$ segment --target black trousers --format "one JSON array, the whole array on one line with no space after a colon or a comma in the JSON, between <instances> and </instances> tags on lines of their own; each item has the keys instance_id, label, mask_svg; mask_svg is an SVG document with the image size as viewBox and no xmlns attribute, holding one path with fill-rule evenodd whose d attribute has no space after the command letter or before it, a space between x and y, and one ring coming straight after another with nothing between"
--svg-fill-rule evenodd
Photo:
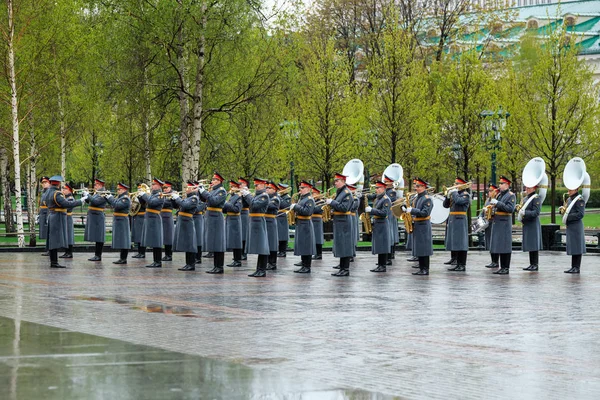
<instances>
[{"instance_id":1,"label":"black trousers","mask_svg":"<svg viewBox=\"0 0 600 400\"><path fill-rule=\"evenodd\" d=\"M279 241L278 246L280 252L286 252L288 243L288 241Z\"/></svg>"},{"instance_id":2,"label":"black trousers","mask_svg":"<svg viewBox=\"0 0 600 400\"><path fill-rule=\"evenodd\" d=\"M499 262L500 255L497 253L490 253L491 255L491 261L494 263L498 264Z\"/></svg>"},{"instance_id":3,"label":"black trousers","mask_svg":"<svg viewBox=\"0 0 600 400\"><path fill-rule=\"evenodd\" d=\"M127 249L121 249L120 252L120 260L125 260L127 259L129 250Z\"/></svg>"},{"instance_id":4,"label":"black trousers","mask_svg":"<svg viewBox=\"0 0 600 400\"><path fill-rule=\"evenodd\" d=\"M499 255L500 257L500 267L509 269L510 267L511 257L511 253L503 253Z\"/></svg>"},{"instance_id":5,"label":"black trousers","mask_svg":"<svg viewBox=\"0 0 600 400\"><path fill-rule=\"evenodd\" d=\"M196 255L198 253L192 252L186 252L185 255L186 265L191 265L192 267L195 263Z\"/></svg>"},{"instance_id":6,"label":"black trousers","mask_svg":"<svg viewBox=\"0 0 600 400\"><path fill-rule=\"evenodd\" d=\"M349 270L350 266L350 259L353 257L341 257L340 260L340 269L343 270Z\"/></svg>"},{"instance_id":7,"label":"black trousers","mask_svg":"<svg viewBox=\"0 0 600 400\"><path fill-rule=\"evenodd\" d=\"M242 255L246 255L246 241L242 241Z\"/></svg>"},{"instance_id":8,"label":"black trousers","mask_svg":"<svg viewBox=\"0 0 600 400\"><path fill-rule=\"evenodd\" d=\"M142 246L141 247L141 243L137 243L138 249L138 254L140 254L145 255L146 251L146 247Z\"/></svg>"},{"instance_id":9,"label":"black trousers","mask_svg":"<svg viewBox=\"0 0 600 400\"><path fill-rule=\"evenodd\" d=\"M241 261L243 253L243 249L233 249L233 260L236 261Z\"/></svg>"},{"instance_id":10,"label":"black trousers","mask_svg":"<svg viewBox=\"0 0 600 400\"><path fill-rule=\"evenodd\" d=\"M572 255L572 261L571 266L573 267L580 268L582 259L582 255Z\"/></svg>"},{"instance_id":11,"label":"black trousers","mask_svg":"<svg viewBox=\"0 0 600 400\"><path fill-rule=\"evenodd\" d=\"M202 246L197 246L196 260L201 260L202 258Z\"/></svg>"},{"instance_id":12,"label":"black trousers","mask_svg":"<svg viewBox=\"0 0 600 400\"><path fill-rule=\"evenodd\" d=\"M381 266L385 266L388 258L388 254L382 253L384 254L378 254L378 265Z\"/></svg>"},{"instance_id":13,"label":"black trousers","mask_svg":"<svg viewBox=\"0 0 600 400\"><path fill-rule=\"evenodd\" d=\"M277 251L270 251L270 253L268 257L268 262L272 264L277 264Z\"/></svg>"},{"instance_id":14,"label":"black trousers","mask_svg":"<svg viewBox=\"0 0 600 400\"><path fill-rule=\"evenodd\" d=\"M165 255L168 256L172 256L173 252L172 250L173 246L171 245L166 245L164 246L165 248Z\"/></svg>"},{"instance_id":15,"label":"black trousers","mask_svg":"<svg viewBox=\"0 0 600 400\"><path fill-rule=\"evenodd\" d=\"M266 271L267 265L269 259L269 255L260 255L259 253L257 261L257 270L259 270Z\"/></svg>"},{"instance_id":16,"label":"black trousers","mask_svg":"<svg viewBox=\"0 0 600 400\"><path fill-rule=\"evenodd\" d=\"M157 263L162 263L161 259L162 257L162 248L153 248L153 261Z\"/></svg>"},{"instance_id":17,"label":"black trousers","mask_svg":"<svg viewBox=\"0 0 600 400\"><path fill-rule=\"evenodd\" d=\"M58 262L58 249L52 249L54 250L49 250L49 253L51 264L57 264Z\"/></svg>"},{"instance_id":18,"label":"black trousers","mask_svg":"<svg viewBox=\"0 0 600 400\"><path fill-rule=\"evenodd\" d=\"M303 266L311 268L311 263L312 257L311 255L302 255L301 257L301 261L303 265Z\"/></svg>"},{"instance_id":19,"label":"black trousers","mask_svg":"<svg viewBox=\"0 0 600 400\"><path fill-rule=\"evenodd\" d=\"M458 266L459 265L461 265L466 266L467 258L467 251L454 251Z\"/></svg>"},{"instance_id":20,"label":"black trousers","mask_svg":"<svg viewBox=\"0 0 600 400\"><path fill-rule=\"evenodd\" d=\"M316 255L322 255L322 246L324 245L320 244L316 244Z\"/></svg>"},{"instance_id":21,"label":"black trousers","mask_svg":"<svg viewBox=\"0 0 600 400\"><path fill-rule=\"evenodd\" d=\"M422 257L418 257L419 268L425 270L429 270L430 264L430 256L420 256Z\"/></svg>"},{"instance_id":22,"label":"black trousers","mask_svg":"<svg viewBox=\"0 0 600 400\"><path fill-rule=\"evenodd\" d=\"M222 267L224 266L224 262L225 254L224 252L214 252L214 267Z\"/></svg>"},{"instance_id":23,"label":"black trousers","mask_svg":"<svg viewBox=\"0 0 600 400\"><path fill-rule=\"evenodd\" d=\"M530 265L534 265L538 266L539 264L539 251L530 251L529 254Z\"/></svg>"},{"instance_id":24,"label":"black trousers","mask_svg":"<svg viewBox=\"0 0 600 400\"><path fill-rule=\"evenodd\" d=\"M95 255L99 257L101 257L103 249L104 243L102 242L96 242L95 245Z\"/></svg>"}]
</instances>

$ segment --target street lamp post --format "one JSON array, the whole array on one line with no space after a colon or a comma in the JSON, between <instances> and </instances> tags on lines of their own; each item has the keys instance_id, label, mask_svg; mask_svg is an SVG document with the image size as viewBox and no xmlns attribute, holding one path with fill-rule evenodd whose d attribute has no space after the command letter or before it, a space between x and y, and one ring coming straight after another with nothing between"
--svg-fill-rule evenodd
<instances>
[{"instance_id":1,"label":"street lamp post","mask_svg":"<svg viewBox=\"0 0 600 400\"><path fill-rule=\"evenodd\" d=\"M496 185L496 151L500 149L501 135L506 126L506 120L511 115L500 107L497 111L484 110L480 113L480 117L482 117L482 123L483 127L482 132L482 138L487 150L491 152L491 182Z\"/></svg>"},{"instance_id":2,"label":"street lamp post","mask_svg":"<svg viewBox=\"0 0 600 400\"><path fill-rule=\"evenodd\" d=\"M458 143L454 143L452 146L452 151L456 166L456 176L458 177L459 176L459 172L461 153L461 145Z\"/></svg>"}]
</instances>

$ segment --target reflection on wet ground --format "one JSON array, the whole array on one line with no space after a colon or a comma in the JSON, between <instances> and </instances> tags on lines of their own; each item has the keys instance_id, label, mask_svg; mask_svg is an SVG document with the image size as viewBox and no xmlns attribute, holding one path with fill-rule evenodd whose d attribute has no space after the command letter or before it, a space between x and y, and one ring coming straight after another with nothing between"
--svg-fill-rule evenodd
<instances>
[{"instance_id":1,"label":"reflection on wet ground","mask_svg":"<svg viewBox=\"0 0 600 400\"><path fill-rule=\"evenodd\" d=\"M356 390L329 390L321 386L286 378L278 374L261 371L236 363L231 363L195 356L74 332L37 324L0 317L0 390L2 399L225 399L384 399L392 398Z\"/></svg>"},{"instance_id":2,"label":"reflection on wet ground","mask_svg":"<svg viewBox=\"0 0 600 400\"><path fill-rule=\"evenodd\" d=\"M376 257L360 253L351 267L351 276L342 280L329 275L337 262L328 254L313 263L313 274L301 276L292 272L296 258L278 259L278 269L259 281L246 277L256 264L254 255L240 268L227 268L224 275L204 274L213 264L209 261L197 266L197 272L185 273L176 270L184 263L181 253L159 270L147 270L145 260L130 260L126 267L112 264L119 254L107 253L99 264L85 261L90 254L77 254L64 270L50 270L46 259L34 253L0 254L0 316L8 318L0 323L0 399L206 398L211 399L386 399L392 396L414 399L600 399L600 317L600 271L597 254L584 255L581 276L564 275L571 260L562 253L540 253L540 272L532 273L520 270L528 265L528 255L514 251L510 276L498 276L482 266L490 261L487 253L470 252L466 273L446 272L447 253L436 253L431 261L431 276L417 277L401 252L385 274L371 274Z\"/></svg>"}]
</instances>

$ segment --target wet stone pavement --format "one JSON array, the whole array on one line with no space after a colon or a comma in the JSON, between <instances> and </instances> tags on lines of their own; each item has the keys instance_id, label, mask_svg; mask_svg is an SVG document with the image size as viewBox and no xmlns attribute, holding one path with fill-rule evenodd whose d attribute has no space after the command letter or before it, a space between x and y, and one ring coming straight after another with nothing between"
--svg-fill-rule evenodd
<instances>
[{"instance_id":1,"label":"wet stone pavement","mask_svg":"<svg viewBox=\"0 0 600 400\"><path fill-rule=\"evenodd\" d=\"M65 270L50 270L47 259L36 253L0 253L0 374L0 399L19 399L452 399L600 399L600 256L584 255L581 275L566 275L570 260L564 253L541 253L539 273L521 271L529 263L526 253L514 252L510 276L496 276L482 266L489 261L488 253L470 252L467 273L446 272L447 252L437 252L432 259L430 277L414 277L405 253L399 253L386 274L370 273L377 258L361 251L352 266L350 278L330 277L335 260L327 252L322 261L314 261L311 276L292 273L297 256L279 260L278 270L262 280L246 277L255 268L254 256L241 268L226 268L224 276L203 273L212 267L212 260L206 258L195 272L180 272L184 255L176 254L174 263L163 263L163 269L146 269L147 261L130 260L127 266L112 265L118 253L106 253L100 263L88 262L89 254L77 254Z\"/></svg>"}]
</instances>

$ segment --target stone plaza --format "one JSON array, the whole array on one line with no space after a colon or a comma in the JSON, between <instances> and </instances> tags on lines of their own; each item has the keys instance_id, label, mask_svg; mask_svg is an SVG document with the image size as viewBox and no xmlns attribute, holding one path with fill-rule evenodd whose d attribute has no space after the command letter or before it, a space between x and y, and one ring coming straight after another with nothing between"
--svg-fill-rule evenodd
<instances>
[{"instance_id":1,"label":"stone plaza","mask_svg":"<svg viewBox=\"0 0 600 400\"><path fill-rule=\"evenodd\" d=\"M163 263L163 269L146 269L147 260L130 260L126 266L112 265L118 253L105 253L101 263L85 261L91 254L77 253L64 270L50 269L48 259L37 253L0 253L0 391L2 399L431 399L600 399L600 275L598 254L584 255L581 275L566 275L571 259L561 252L541 252L539 273L521 271L528 265L527 254L514 251L510 276L496 276L483 266L489 262L489 253L470 251L466 273L446 271L447 252L436 252L431 261L431 275L422 277L411 276L413 263L406 261L407 253L398 252L393 266L381 274L371 273L377 257L359 251L348 278L331 277L336 260L326 252L322 261L313 261L312 275L293 274L298 257L279 258L278 271L269 271L268 278L254 279L246 275L255 269L255 255L240 268L227 268L223 276L203 273L212 267L212 260L206 258L195 272L180 272L184 255L176 254L174 263Z\"/></svg>"}]
</instances>

